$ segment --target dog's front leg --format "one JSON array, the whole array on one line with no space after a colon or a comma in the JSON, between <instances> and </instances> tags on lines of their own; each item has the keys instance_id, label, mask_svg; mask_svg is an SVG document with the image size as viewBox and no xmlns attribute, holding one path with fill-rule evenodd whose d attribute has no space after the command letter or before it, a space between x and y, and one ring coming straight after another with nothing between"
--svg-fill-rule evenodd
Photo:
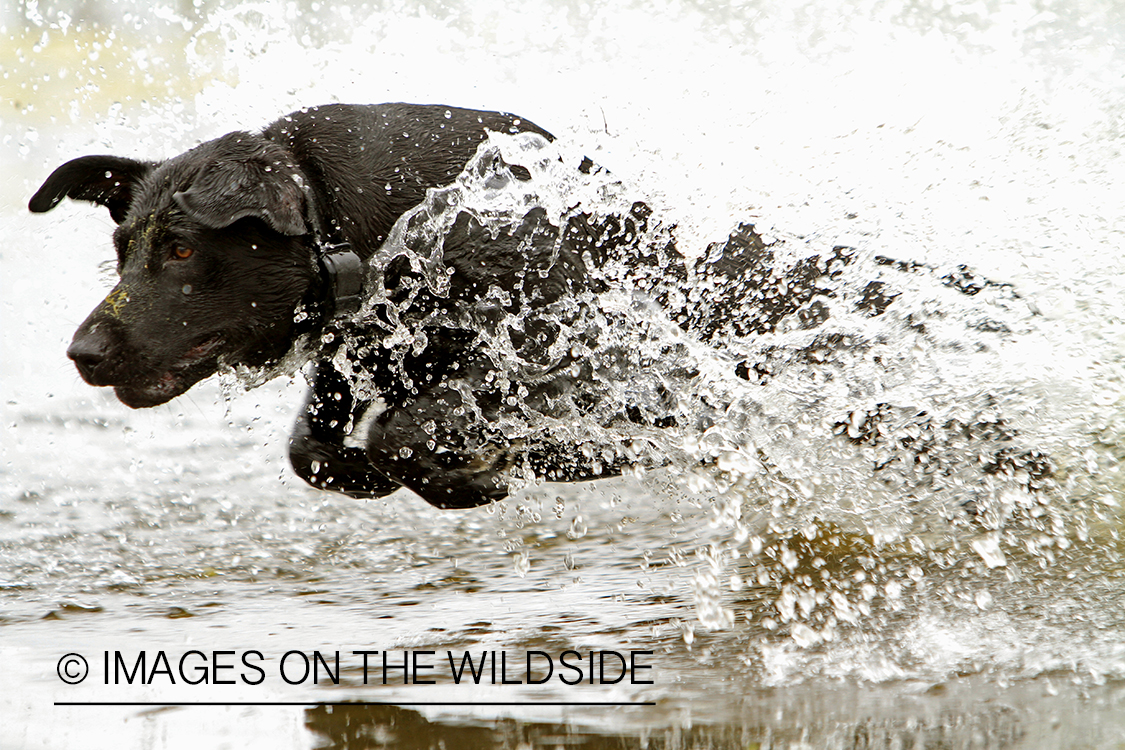
<instances>
[{"instance_id":1,"label":"dog's front leg","mask_svg":"<svg viewBox=\"0 0 1125 750\"><path fill-rule=\"evenodd\" d=\"M405 404L387 409L373 421L367 434L367 457L380 471L418 494L430 503L440 508L471 508L504 498L509 491L503 475L512 460L513 447L474 417L471 407L459 391L449 385L441 385L421 394Z\"/></svg>"},{"instance_id":2,"label":"dog's front leg","mask_svg":"<svg viewBox=\"0 0 1125 750\"><path fill-rule=\"evenodd\" d=\"M375 469L367 458L362 439L355 445L347 445L349 434L361 428L366 413L375 406L372 402L355 400L347 382L330 363L322 362L317 368L312 387L289 441L289 457L294 471L309 484L320 489L335 491L357 498L382 497L402 486Z\"/></svg>"}]
</instances>

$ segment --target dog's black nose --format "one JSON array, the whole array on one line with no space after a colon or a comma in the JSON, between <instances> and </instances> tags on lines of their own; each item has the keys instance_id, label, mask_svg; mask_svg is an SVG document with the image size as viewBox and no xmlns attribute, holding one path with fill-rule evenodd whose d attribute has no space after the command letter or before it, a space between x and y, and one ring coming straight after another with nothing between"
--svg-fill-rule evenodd
<instances>
[{"instance_id":1,"label":"dog's black nose","mask_svg":"<svg viewBox=\"0 0 1125 750\"><path fill-rule=\"evenodd\" d=\"M67 356L72 359L84 380L94 385L94 373L97 367L107 358L107 339L94 330L77 335L67 350Z\"/></svg>"}]
</instances>

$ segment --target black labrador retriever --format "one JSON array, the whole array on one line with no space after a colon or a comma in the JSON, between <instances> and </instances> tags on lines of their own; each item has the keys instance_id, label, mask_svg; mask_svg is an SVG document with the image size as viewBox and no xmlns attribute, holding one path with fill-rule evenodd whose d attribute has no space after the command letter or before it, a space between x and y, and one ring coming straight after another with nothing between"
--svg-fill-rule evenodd
<instances>
[{"instance_id":1,"label":"black labrador retriever","mask_svg":"<svg viewBox=\"0 0 1125 750\"><path fill-rule=\"evenodd\" d=\"M502 428L514 405L550 414L565 403L576 414L598 409L583 383L597 378L587 353L598 347L604 326L581 300L605 287L594 270L620 259L683 328L703 339L766 332L785 317L811 328L825 319L821 282L851 258L843 247L827 263L818 258L775 274L770 247L746 224L690 269L667 234L649 226L649 210L640 202L620 215L596 217L577 211L556 227L542 209L530 210L519 223L498 234L463 212L442 239L439 255L449 285L436 290L405 254L371 266L399 218L426 201L428 190L454 182L490 132L552 135L515 115L433 105L325 105L291 113L258 133L232 132L160 163L110 156L82 156L55 169L28 204L33 213L49 211L65 197L104 204L118 226L114 233L120 281L77 331L67 353L88 384L114 387L118 398L133 409L163 404L225 366L265 367L279 361L303 341L316 365L310 394L290 440L290 459L297 474L314 486L358 497L379 497L405 486L440 508L468 508L505 497L513 470L564 482L610 475L644 459L643 450L578 450L573 441ZM674 409L651 404L628 404L619 417L650 429L675 424ZM855 303L865 314L879 315L893 299L875 282ZM754 291L760 302L754 316L737 315L721 299ZM689 278L703 281L712 294L687 300L673 288ZM502 330L509 355L482 344L482 333ZM353 314L373 294L382 301L360 326ZM515 383L497 359L508 355L525 365ZM748 381L766 374L742 362L739 374ZM525 169L513 164L507 174L520 180ZM351 370L367 373L359 388Z\"/></svg>"}]
</instances>

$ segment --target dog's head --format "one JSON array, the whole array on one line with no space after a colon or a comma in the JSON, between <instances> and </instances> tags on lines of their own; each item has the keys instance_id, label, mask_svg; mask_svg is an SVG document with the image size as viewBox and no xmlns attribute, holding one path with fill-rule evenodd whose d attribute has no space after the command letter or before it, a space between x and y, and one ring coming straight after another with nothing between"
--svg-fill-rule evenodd
<instances>
[{"instance_id":1,"label":"dog's head","mask_svg":"<svg viewBox=\"0 0 1125 750\"><path fill-rule=\"evenodd\" d=\"M32 212L47 212L66 197L105 205L118 226L114 233L120 281L79 328L67 352L84 379L92 385L114 386L119 400L134 408L156 406L181 394L224 364L262 365L284 354L293 342L295 310L318 282L311 238L310 210L301 172L287 152L264 137L233 132L162 163L145 162L112 156L85 156L55 169L28 204Z\"/></svg>"}]
</instances>

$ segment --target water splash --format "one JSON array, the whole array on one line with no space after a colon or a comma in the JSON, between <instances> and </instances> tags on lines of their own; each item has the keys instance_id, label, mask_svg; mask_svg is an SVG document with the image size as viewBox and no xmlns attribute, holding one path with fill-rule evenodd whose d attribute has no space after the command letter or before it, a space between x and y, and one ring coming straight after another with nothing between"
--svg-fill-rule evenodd
<instances>
[{"instance_id":1,"label":"water splash","mask_svg":"<svg viewBox=\"0 0 1125 750\"><path fill-rule=\"evenodd\" d=\"M728 647L764 673L795 680L810 663L828 674L856 673L868 678L963 670L999 663L1031 672L1054 665L1112 675L1123 661L1097 629L1119 634L1125 413L1119 225L1122 192L1111 189L1122 152L1113 91L1093 84L1117 68L1112 45L1095 46L1119 24L1054 23L1076 12L1052 2L1042 16L935 13L907 3L860 9L836 27L835 13L769 13L756 5L692 23L643 24L652 12L641 5L538 23L555 8L530 8L534 21L519 23L502 3L459 21L374 10L329 44L290 30L296 6L269 3L222 10L199 28L190 61L204 90L139 118L115 107L99 128L106 147L120 148L127 115L154 157L181 150L186 136L266 123L283 109L330 99L361 101L419 97L516 109L552 126L560 121L585 148L554 144L564 161L535 167L534 153L499 138L491 153L534 174L527 182L482 158L447 211L434 203L423 220L451 221L461 209L498 234L536 206L559 227L573 204L599 215L621 215L643 198L689 258L707 258L711 242L751 215L785 244L774 248L779 272L852 246L855 255L818 298L829 316L818 325L699 341L669 321L669 306L637 300L623 279L585 302L591 319L611 329L624 360L596 347L581 356L601 363L595 409L557 415L527 404L516 379L531 367L496 320L476 320L519 408L505 425L512 437L554 430L610 465L638 431L689 501L667 516L663 534L680 533L694 512L714 520L697 541L648 539L652 558L686 570L699 622L683 628L698 647L708 626L733 631ZM513 86L482 83L476 71L494 69L495 48L482 42L498 17L521 49L548 49ZM647 29L626 42L628 59L655 73L621 88L604 84L606 29ZM427 294L443 293L437 225L431 237L400 242ZM1041 62L1059 33L1090 79L1073 80L1071 67L1028 66L1016 48L1032 48ZM613 422L631 404L685 420L670 429ZM883 316L856 312L874 281L898 295ZM593 155L634 180L627 187L605 172L579 177L574 167L581 155ZM697 84L705 79L732 81L754 112ZM403 348L425 347L408 318L383 340ZM973 289L957 265L981 263L980 277L1017 283ZM568 115L602 104L586 128ZM375 387L368 372L348 372L358 388ZM707 126L685 134L683 111ZM666 50L692 48L694 67ZM650 142L640 148L616 134L630 131ZM633 502L648 502L648 485L637 482ZM581 66L567 82L551 76L570 65ZM927 264L911 271L877 259ZM427 68L405 51L425 47ZM893 40L876 27L895 21ZM836 46L860 51L841 61ZM998 647L1019 641L1025 654Z\"/></svg>"},{"instance_id":2,"label":"water splash","mask_svg":"<svg viewBox=\"0 0 1125 750\"><path fill-rule=\"evenodd\" d=\"M691 580L698 622L705 629L731 629L744 620L763 642L795 643L805 657L792 656L795 671L820 658L824 673L845 668L823 661L829 653L873 679L855 645L873 636L907 632L912 610L923 609L932 624L967 606L996 618L1029 594L1027 570L1063 574L1055 564L1078 547L1112 566L1120 530L1119 438L1089 431L1115 391L1113 381L1078 414L1060 414L1060 403L1038 382L1045 365L1032 366L1028 352L1051 349L1054 326L1021 291L956 263L941 267L888 258L859 243L854 248L792 237L768 246L768 265L751 269L752 284L716 273L729 246L681 247L687 257L647 267L636 258L667 251L676 231L672 217L647 214L623 253L587 263L599 285L537 309L514 304L509 291L495 286L465 307L426 305L450 298L455 270L445 264L445 242L467 216L492 240L512 235L535 211L552 227L632 216L645 193L602 170L581 170L583 156L572 144L496 133L452 186L431 192L423 204L403 217L369 268L368 288L375 290L353 328L344 329L335 362L359 392L376 393L382 373L364 372L362 353L372 345L421 355L431 344L424 329L442 325L472 330L491 369L490 380L505 398L499 428L512 442L548 435L601 471L662 467L713 516ZM553 402L535 397L534 384L565 362L579 395ZM923 656L904 643L895 659L880 659L886 675L906 675ZM552 339L540 349L522 347L512 334L545 323L555 326ZM525 461L511 470L512 485L534 488L546 475ZM387 274L396 264L410 270L388 285ZM516 573L526 574L526 555L520 555Z\"/></svg>"}]
</instances>

